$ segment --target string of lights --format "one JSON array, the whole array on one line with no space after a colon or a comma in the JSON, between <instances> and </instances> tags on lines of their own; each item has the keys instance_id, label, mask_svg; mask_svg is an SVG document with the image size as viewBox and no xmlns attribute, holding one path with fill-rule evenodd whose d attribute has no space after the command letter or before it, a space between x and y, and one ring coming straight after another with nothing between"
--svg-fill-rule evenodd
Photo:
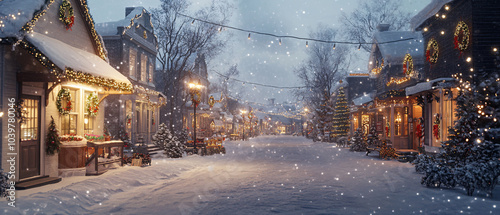
<instances>
[{"instance_id":1,"label":"string of lights","mask_svg":"<svg viewBox=\"0 0 500 215\"><path fill-rule=\"evenodd\" d=\"M305 86L279 86L263 84L258 83L254 82L244 81L234 78L224 75L218 72L214 71L216 74L227 79L231 79L237 82L239 82L245 84L249 84L259 86L274 88L283 89L297 89L308 88Z\"/></svg>"},{"instance_id":2,"label":"string of lights","mask_svg":"<svg viewBox=\"0 0 500 215\"><path fill-rule=\"evenodd\" d=\"M412 40L416 38L407 38L396 40L375 43L371 42L362 42L342 41L324 40L313 38L300 37L291 35L278 35L270 33L251 30L230 26L196 18L191 16L176 12L176 14L193 20L192 24L196 21L201 22L220 27L219 30L220 31L224 28L248 33L248 39L250 39L252 34L262 35L279 38L279 43L281 46L281 39L286 38L306 41L306 46L308 46L308 41L312 41L324 43L334 44L334 50L336 45L337 44L349 44L353 45L374 44L384 44L393 43ZM357 48L360 49L360 47Z\"/></svg>"}]
</instances>

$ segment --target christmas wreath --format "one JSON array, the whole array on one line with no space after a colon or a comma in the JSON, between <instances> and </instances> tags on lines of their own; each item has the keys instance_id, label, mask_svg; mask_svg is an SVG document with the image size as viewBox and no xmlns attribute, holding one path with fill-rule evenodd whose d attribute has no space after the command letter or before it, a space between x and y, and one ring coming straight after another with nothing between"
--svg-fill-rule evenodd
<instances>
[{"instance_id":1,"label":"christmas wreath","mask_svg":"<svg viewBox=\"0 0 500 215\"><path fill-rule=\"evenodd\" d=\"M454 35L454 41L455 49L459 49L461 51L459 52L465 51L468 47L469 42L470 38L470 34L468 25L465 22L461 21L460 21L456 27Z\"/></svg>"},{"instance_id":2,"label":"christmas wreath","mask_svg":"<svg viewBox=\"0 0 500 215\"><path fill-rule=\"evenodd\" d=\"M99 102L98 98L96 94L92 92L93 93L90 93L86 100L86 108L85 108L88 115L88 116L92 117L97 115L99 108Z\"/></svg>"},{"instance_id":3,"label":"christmas wreath","mask_svg":"<svg viewBox=\"0 0 500 215\"><path fill-rule=\"evenodd\" d=\"M66 30L71 29L74 23L74 17L75 19L73 8L69 0L63 0L62 3L59 8L59 19L62 21L66 28Z\"/></svg>"},{"instance_id":4,"label":"christmas wreath","mask_svg":"<svg viewBox=\"0 0 500 215\"><path fill-rule=\"evenodd\" d=\"M62 88L59 92L57 96L56 103L57 108L60 114L64 115L69 114L72 109L71 95L68 89Z\"/></svg>"},{"instance_id":5,"label":"christmas wreath","mask_svg":"<svg viewBox=\"0 0 500 215\"><path fill-rule=\"evenodd\" d=\"M213 96L210 96L208 103L211 109L214 105L215 103L215 100Z\"/></svg>"},{"instance_id":6,"label":"christmas wreath","mask_svg":"<svg viewBox=\"0 0 500 215\"><path fill-rule=\"evenodd\" d=\"M436 63L438 59L439 51L439 47L437 41L434 39L430 39L430 40L427 45L426 54L426 60L430 63Z\"/></svg>"},{"instance_id":7,"label":"christmas wreath","mask_svg":"<svg viewBox=\"0 0 500 215\"><path fill-rule=\"evenodd\" d=\"M198 105L201 101L201 95L199 91L197 92L191 93L191 99L194 105L197 106L198 106ZM195 97L196 94L196 99Z\"/></svg>"},{"instance_id":8,"label":"christmas wreath","mask_svg":"<svg viewBox=\"0 0 500 215\"><path fill-rule=\"evenodd\" d=\"M407 76L410 76L413 72L413 60L410 54L406 54L403 63L403 74Z\"/></svg>"}]
</instances>

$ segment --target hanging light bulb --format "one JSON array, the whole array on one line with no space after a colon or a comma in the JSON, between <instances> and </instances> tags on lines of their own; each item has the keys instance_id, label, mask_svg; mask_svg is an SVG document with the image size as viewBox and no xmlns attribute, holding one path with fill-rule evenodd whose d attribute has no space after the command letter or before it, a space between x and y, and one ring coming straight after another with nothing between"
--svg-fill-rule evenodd
<instances>
[{"instance_id":1,"label":"hanging light bulb","mask_svg":"<svg viewBox=\"0 0 500 215\"><path fill-rule=\"evenodd\" d=\"M222 31L222 27L219 27L218 31L221 32Z\"/></svg>"},{"instance_id":2,"label":"hanging light bulb","mask_svg":"<svg viewBox=\"0 0 500 215\"><path fill-rule=\"evenodd\" d=\"M249 41L251 38L251 34L249 32L248 37Z\"/></svg>"},{"instance_id":3,"label":"hanging light bulb","mask_svg":"<svg viewBox=\"0 0 500 215\"><path fill-rule=\"evenodd\" d=\"M281 39L280 37L279 39L279 45L281 45L282 44Z\"/></svg>"},{"instance_id":4,"label":"hanging light bulb","mask_svg":"<svg viewBox=\"0 0 500 215\"><path fill-rule=\"evenodd\" d=\"M361 48L361 44L359 44L358 48L358 52Z\"/></svg>"},{"instance_id":5,"label":"hanging light bulb","mask_svg":"<svg viewBox=\"0 0 500 215\"><path fill-rule=\"evenodd\" d=\"M308 47L308 41L306 41L306 47Z\"/></svg>"},{"instance_id":6,"label":"hanging light bulb","mask_svg":"<svg viewBox=\"0 0 500 215\"><path fill-rule=\"evenodd\" d=\"M194 18L191 23L191 25L193 25L195 21Z\"/></svg>"},{"instance_id":7,"label":"hanging light bulb","mask_svg":"<svg viewBox=\"0 0 500 215\"><path fill-rule=\"evenodd\" d=\"M333 49L334 51L336 48L336 44L334 42Z\"/></svg>"}]
</instances>

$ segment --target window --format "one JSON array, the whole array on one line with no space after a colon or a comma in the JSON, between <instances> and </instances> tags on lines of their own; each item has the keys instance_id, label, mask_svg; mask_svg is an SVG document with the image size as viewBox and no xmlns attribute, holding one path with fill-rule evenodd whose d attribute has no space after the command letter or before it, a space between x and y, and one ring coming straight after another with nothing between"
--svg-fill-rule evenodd
<instances>
[{"instance_id":1,"label":"window","mask_svg":"<svg viewBox=\"0 0 500 215\"><path fill-rule=\"evenodd\" d=\"M92 117L87 114L87 111L84 111L84 134L93 134L94 132L94 118L96 117ZM87 99L91 93L92 92L85 92L84 96L85 100L85 107L87 107Z\"/></svg>"},{"instance_id":2,"label":"window","mask_svg":"<svg viewBox=\"0 0 500 215\"><path fill-rule=\"evenodd\" d=\"M24 102L23 103L23 116L25 117L25 121L21 124L21 141L37 140L40 138L38 137L39 131L39 112L38 114L40 100L36 99L27 98L23 98Z\"/></svg>"},{"instance_id":3,"label":"window","mask_svg":"<svg viewBox=\"0 0 500 215\"><path fill-rule=\"evenodd\" d=\"M69 91L71 95L71 103L73 104L72 109L70 113L62 116L61 128L61 132L63 135L66 134L77 134L77 126L79 106L80 103L76 101L79 101L77 90L73 89L69 89Z\"/></svg>"},{"instance_id":4,"label":"window","mask_svg":"<svg viewBox=\"0 0 500 215\"><path fill-rule=\"evenodd\" d=\"M136 50L131 48L129 52L129 75L135 77L136 73L136 64L137 52Z\"/></svg>"},{"instance_id":5,"label":"window","mask_svg":"<svg viewBox=\"0 0 500 215\"><path fill-rule=\"evenodd\" d=\"M363 133L364 135L368 135L369 133L370 127L369 123L370 125L370 116L368 115L362 115L362 127Z\"/></svg>"},{"instance_id":6,"label":"window","mask_svg":"<svg viewBox=\"0 0 500 215\"><path fill-rule=\"evenodd\" d=\"M144 54L142 54L141 57L141 63L140 80L146 82L147 80L147 56Z\"/></svg>"},{"instance_id":7,"label":"window","mask_svg":"<svg viewBox=\"0 0 500 215\"><path fill-rule=\"evenodd\" d=\"M132 101L130 100L126 100L125 105L125 114L126 112L125 124L126 132L130 134L131 132L131 127L133 114L132 109Z\"/></svg>"},{"instance_id":8,"label":"window","mask_svg":"<svg viewBox=\"0 0 500 215\"><path fill-rule=\"evenodd\" d=\"M150 83L154 83L154 65L152 60L150 58L149 65L149 81Z\"/></svg>"},{"instance_id":9,"label":"window","mask_svg":"<svg viewBox=\"0 0 500 215\"><path fill-rule=\"evenodd\" d=\"M442 100L443 106L442 123L443 131L442 129L443 136L443 140L448 140L449 131L448 130L453 127L454 123L456 119L455 112L456 107L456 103L457 102L453 101L453 96L458 94L458 92L456 89L452 91L448 90L443 92Z\"/></svg>"},{"instance_id":10,"label":"window","mask_svg":"<svg viewBox=\"0 0 500 215\"><path fill-rule=\"evenodd\" d=\"M397 136L401 136L402 134L403 127L403 123L402 108L395 108L395 112L394 127L394 135Z\"/></svg>"}]
</instances>

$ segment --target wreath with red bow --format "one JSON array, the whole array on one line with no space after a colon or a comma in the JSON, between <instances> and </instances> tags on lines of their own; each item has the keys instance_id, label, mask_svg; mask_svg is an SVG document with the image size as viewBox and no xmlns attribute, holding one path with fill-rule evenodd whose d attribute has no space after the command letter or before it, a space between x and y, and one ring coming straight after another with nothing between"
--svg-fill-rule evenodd
<instances>
[{"instance_id":1,"label":"wreath with red bow","mask_svg":"<svg viewBox=\"0 0 500 215\"><path fill-rule=\"evenodd\" d=\"M462 52L465 51L468 47L468 45L470 41L470 33L468 25L463 21L461 21L457 24L456 29L454 35L454 41L455 49L459 49L461 53Z\"/></svg>"},{"instance_id":2,"label":"wreath with red bow","mask_svg":"<svg viewBox=\"0 0 500 215\"><path fill-rule=\"evenodd\" d=\"M432 38L428 43L427 45L426 54L426 59L429 63L433 64L437 62L439 53L439 48L438 44L436 40Z\"/></svg>"},{"instance_id":3,"label":"wreath with red bow","mask_svg":"<svg viewBox=\"0 0 500 215\"><path fill-rule=\"evenodd\" d=\"M73 26L75 17L74 14L73 8L69 0L63 0L62 3L59 8L59 20L61 20L65 26L66 28L66 30L71 30L72 26Z\"/></svg>"},{"instance_id":4,"label":"wreath with red bow","mask_svg":"<svg viewBox=\"0 0 500 215\"><path fill-rule=\"evenodd\" d=\"M407 76L410 76L413 72L414 67L413 64L413 60L410 54L406 54L403 63L403 74Z\"/></svg>"},{"instance_id":5,"label":"wreath with red bow","mask_svg":"<svg viewBox=\"0 0 500 215\"><path fill-rule=\"evenodd\" d=\"M72 109L71 95L68 89L62 88L57 95L56 104L58 110L61 115L65 115L69 114Z\"/></svg>"},{"instance_id":6,"label":"wreath with red bow","mask_svg":"<svg viewBox=\"0 0 500 215\"><path fill-rule=\"evenodd\" d=\"M92 92L87 98L86 101L86 111L88 115L92 117L97 115L99 108L99 101L97 95Z\"/></svg>"}]
</instances>

